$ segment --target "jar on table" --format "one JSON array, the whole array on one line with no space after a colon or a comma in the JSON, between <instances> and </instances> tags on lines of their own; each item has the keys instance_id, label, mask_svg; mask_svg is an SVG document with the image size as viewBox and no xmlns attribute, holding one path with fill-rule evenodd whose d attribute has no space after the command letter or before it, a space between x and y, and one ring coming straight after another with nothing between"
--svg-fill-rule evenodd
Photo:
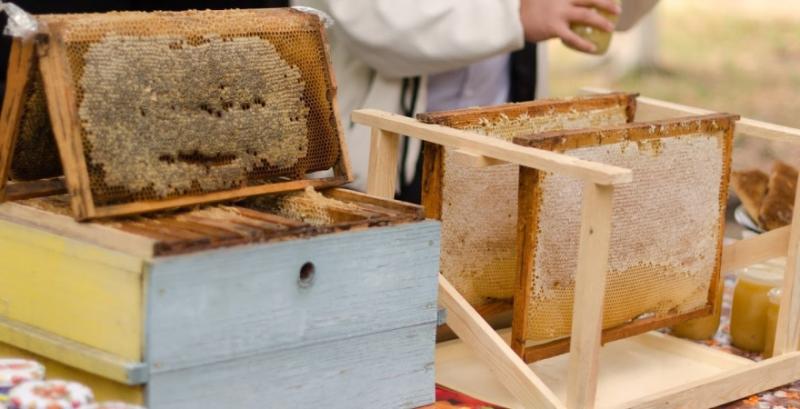
<instances>
[{"instance_id":1,"label":"jar on table","mask_svg":"<svg viewBox=\"0 0 800 409\"><path fill-rule=\"evenodd\" d=\"M38 381L44 379L45 375L45 367L37 362L30 360L11 358L9 359L0 359L0 403L5 403L7 399L8 394L12 388L22 383L30 381Z\"/></svg>"},{"instance_id":2,"label":"jar on table","mask_svg":"<svg viewBox=\"0 0 800 409\"><path fill-rule=\"evenodd\" d=\"M722 299L724 291L724 279L721 277L718 283L715 295L714 308L713 314L708 316L694 319L678 324L672 327L672 335L683 338L698 340L706 340L711 338L717 333L720 323L722 305Z\"/></svg>"},{"instance_id":3,"label":"jar on table","mask_svg":"<svg viewBox=\"0 0 800 409\"><path fill-rule=\"evenodd\" d=\"M783 276L783 271L769 266L754 266L739 273L734 293L732 309L730 329L732 344L737 347L746 350L756 352L764 352L766 343L767 311L770 303L768 295L771 289L782 286Z\"/></svg>"},{"instance_id":4,"label":"jar on table","mask_svg":"<svg viewBox=\"0 0 800 409\"><path fill-rule=\"evenodd\" d=\"M10 409L67 409L82 408L95 402L92 391L87 387L78 383L59 380L50 380L48 381L36 381L26 382L13 388L9 394L9 403Z\"/></svg>"},{"instance_id":5,"label":"jar on table","mask_svg":"<svg viewBox=\"0 0 800 409\"><path fill-rule=\"evenodd\" d=\"M604 31L595 27L579 23L570 23L570 29L575 33L584 39L595 45L595 51L591 54L601 55L606 53L610 45L613 33ZM593 10L612 22L612 24L616 25L620 15L615 15L603 10L593 8ZM616 3L621 6L621 0L615 0Z\"/></svg>"},{"instance_id":6,"label":"jar on table","mask_svg":"<svg viewBox=\"0 0 800 409\"><path fill-rule=\"evenodd\" d=\"M764 357L767 358L772 357L773 353L774 344L781 299L781 294L782 290L779 288L774 288L769 291L768 296L769 303L767 308Z\"/></svg>"}]
</instances>

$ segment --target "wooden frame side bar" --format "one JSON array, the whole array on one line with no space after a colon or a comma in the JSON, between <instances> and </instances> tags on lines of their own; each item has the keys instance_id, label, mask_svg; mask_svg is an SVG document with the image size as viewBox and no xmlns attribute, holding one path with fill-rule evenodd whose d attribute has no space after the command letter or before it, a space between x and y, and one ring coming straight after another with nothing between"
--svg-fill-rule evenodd
<instances>
[{"instance_id":1,"label":"wooden frame side bar","mask_svg":"<svg viewBox=\"0 0 800 409\"><path fill-rule=\"evenodd\" d=\"M535 373L516 355L506 343L444 277L439 275L439 304L448 310L447 324L463 342L471 347L482 360L486 363L509 390L525 407L547 409L564 408L563 404Z\"/></svg>"},{"instance_id":2,"label":"wooden frame side bar","mask_svg":"<svg viewBox=\"0 0 800 409\"><path fill-rule=\"evenodd\" d=\"M368 169L367 192L371 195L389 199L394 197L396 189L397 179L398 156L400 141L400 136L396 133L390 132L377 128L372 128L371 135L370 155Z\"/></svg>"},{"instance_id":3,"label":"wooden frame side bar","mask_svg":"<svg viewBox=\"0 0 800 409\"><path fill-rule=\"evenodd\" d=\"M35 67L33 66L34 60L35 42L33 38L15 38L12 44L9 59L6 87L0 119L0 202L6 201L6 187L10 176L11 164L18 135L22 113L22 109L25 90L30 80L31 72Z\"/></svg>"},{"instance_id":4,"label":"wooden frame side bar","mask_svg":"<svg viewBox=\"0 0 800 409\"><path fill-rule=\"evenodd\" d=\"M566 174L600 185L614 185L630 182L633 177L631 170L583 160L543 150L519 146L509 142L447 127L424 124L410 118L377 110L367 109L352 112L352 120L357 123L395 133L409 136L444 146L467 150L473 153L516 164L546 171Z\"/></svg>"},{"instance_id":5,"label":"wooden frame side bar","mask_svg":"<svg viewBox=\"0 0 800 409\"><path fill-rule=\"evenodd\" d=\"M797 351L800 347L800 270L800 224L800 189L797 189L789 235L786 269L784 275L783 287L775 338L774 351L776 355ZM797 180L800 182L800 175Z\"/></svg>"},{"instance_id":6,"label":"wooden frame side bar","mask_svg":"<svg viewBox=\"0 0 800 409\"><path fill-rule=\"evenodd\" d=\"M612 211L613 187L593 184L587 182L584 187L583 194L580 239L577 270L575 280L575 299L573 309L569 365L567 384L567 407L571 409L593 409L596 400L597 380L599 369L599 356L601 345L603 310L610 242Z\"/></svg>"}]
</instances>

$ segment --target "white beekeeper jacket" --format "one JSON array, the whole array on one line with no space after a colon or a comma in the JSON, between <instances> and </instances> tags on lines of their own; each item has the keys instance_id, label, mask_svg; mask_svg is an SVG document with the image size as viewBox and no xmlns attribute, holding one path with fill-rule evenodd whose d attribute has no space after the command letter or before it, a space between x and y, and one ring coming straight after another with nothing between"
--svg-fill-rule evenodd
<instances>
[{"instance_id":1,"label":"white beekeeper jacket","mask_svg":"<svg viewBox=\"0 0 800 409\"><path fill-rule=\"evenodd\" d=\"M519 16L520 0L293 0L291 4L316 8L330 15L336 22L329 32L334 70L337 78L340 113L347 138L355 180L351 187L361 190L365 189L369 150L369 128L350 123L350 114L354 109L373 108L401 114L401 98L403 78L421 76L422 82L416 105L416 112L424 112L426 108L427 75L465 67L491 57L517 50L524 46L524 35ZM618 29L627 29L653 6L658 0L625 0ZM418 142L412 141L404 169L413 170L420 146ZM404 175L407 181L411 175Z\"/></svg>"},{"instance_id":2,"label":"white beekeeper jacket","mask_svg":"<svg viewBox=\"0 0 800 409\"><path fill-rule=\"evenodd\" d=\"M365 189L369 149L369 128L353 125L350 121L351 110L368 107L400 114L402 82L405 77L423 76L416 108L417 112L424 112L426 105L426 75L464 67L490 57L520 49L524 44L523 30L519 18L519 0L298 0L292 4L313 7L328 13L336 22L329 32L334 70L337 78L340 112L348 143L355 180L353 188ZM414 143L407 159L415 162L419 149L419 143ZM405 169L414 169L414 163L407 163Z\"/></svg>"}]
</instances>

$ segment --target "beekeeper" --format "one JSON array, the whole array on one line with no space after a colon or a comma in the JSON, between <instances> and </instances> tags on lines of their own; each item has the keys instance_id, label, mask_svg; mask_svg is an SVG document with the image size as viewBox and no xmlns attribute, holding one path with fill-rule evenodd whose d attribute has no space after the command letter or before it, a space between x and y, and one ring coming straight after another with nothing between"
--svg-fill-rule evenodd
<instances>
[{"instance_id":1,"label":"beekeeper","mask_svg":"<svg viewBox=\"0 0 800 409\"><path fill-rule=\"evenodd\" d=\"M336 22L329 32L334 68L339 88L339 104L348 142L355 179L354 188L365 189L369 149L369 129L349 123L351 110L367 107L405 114L534 99L536 80L536 42L558 37L578 50L591 51L593 45L569 30L570 23L584 23L609 32L615 27L591 7L603 9L617 15L621 10L616 0L295 0L292 4L313 7L328 13ZM413 141L404 145L406 154L401 162L401 199L419 201L419 142ZM655 4L656 0L628 0L622 5L625 12L619 24L628 27Z\"/></svg>"}]
</instances>

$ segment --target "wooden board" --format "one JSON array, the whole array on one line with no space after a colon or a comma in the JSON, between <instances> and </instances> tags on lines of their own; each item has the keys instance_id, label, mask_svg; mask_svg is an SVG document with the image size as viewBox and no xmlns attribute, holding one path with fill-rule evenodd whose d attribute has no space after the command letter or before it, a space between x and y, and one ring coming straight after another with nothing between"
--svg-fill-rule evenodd
<instances>
[{"instance_id":1,"label":"wooden board","mask_svg":"<svg viewBox=\"0 0 800 409\"><path fill-rule=\"evenodd\" d=\"M133 361L141 361L143 348L142 332L144 323L143 306L145 301L142 286L144 263L142 259L31 227L0 219L0 258L3 262L0 290L0 316L25 323Z\"/></svg>"},{"instance_id":2,"label":"wooden board","mask_svg":"<svg viewBox=\"0 0 800 409\"><path fill-rule=\"evenodd\" d=\"M150 273L149 343L148 356L155 372L163 372L280 349L293 348L381 331L436 321L436 282L438 274L439 226L437 222L418 223L323 236L306 240L242 247L154 261ZM298 273L307 261L315 265L314 283L305 289L298 285Z\"/></svg>"},{"instance_id":3,"label":"wooden board","mask_svg":"<svg viewBox=\"0 0 800 409\"><path fill-rule=\"evenodd\" d=\"M720 374L726 371L750 367L754 362L733 355L659 333L652 332L605 345L600 354L600 367L596 408L626 407L624 403L697 380ZM526 409L501 385L501 380L493 376L491 372L461 341L456 340L437 345L436 362L436 381L444 386L463 392L482 400L513 409ZM569 363L569 355L563 355L530 364L531 368L562 401L566 400L566 376ZM502 334L507 340L510 334L505 330Z\"/></svg>"},{"instance_id":4,"label":"wooden board","mask_svg":"<svg viewBox=\"0 0 800 409\"><path fill-rule=\"evenodd\" d=\"M148 390L148 407L160 409L232 408L243 409L282 408L414 408L431 404L434 399L433 348L434 322L357 337L350 337L327 343L316 343L303 348L291 348L187 369L154 374Z\"/></svg>"}]
</instances>

